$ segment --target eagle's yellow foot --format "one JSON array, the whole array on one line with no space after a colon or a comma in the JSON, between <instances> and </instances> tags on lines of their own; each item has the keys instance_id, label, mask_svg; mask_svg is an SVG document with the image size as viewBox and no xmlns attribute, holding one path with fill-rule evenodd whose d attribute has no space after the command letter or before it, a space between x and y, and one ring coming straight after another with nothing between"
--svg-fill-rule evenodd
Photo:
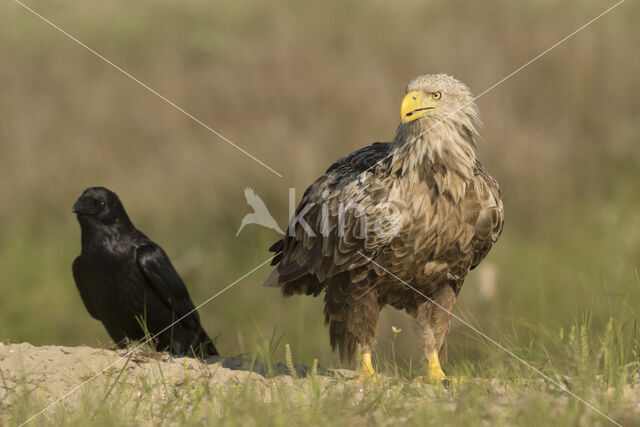
<instances>
[{"instance_id":1,"label":"eagle's yellow foot","mask_svg":"<svg viewBox=\"0 0 640 427\"><path fill-rule=\"evenodd\" d=\"M439 360L437 353L431 354L428 359L427 376L421 376L417 378L417 380L426 382L433 385L437 385L442 383L446 378L446 376L442 369L440 365Z\"/></svg>"},{"instance_id":2,"label":"eagle's yellow foot","mask_svg":"<svg viewBox=\"0 0 640 427\"><path fill-rule=\"evenodd\" d=\"M446 387L453 385L457 386L466 383L466 377L456 377L458 378L447 377L440 366L439 359L437 353L433 353L428 359L427 376L421 376L416 379L434 385L440 384Z\"/></svg>"},{"instance_id":3,"label":"eagle's yellow foot","mask_svg":"<svg viewBox=\"0 0 640 427\"><path fill-rule=\"evenodd\" d=\"M442 381L442 385L446 387L446 388L450 388L453 384L454 387L461 386L467 383L467 378L464 376L461 376L457 377L448 377L443 380Z\"/></svg>"},{"instance_id":4,"label":"eagle's yellow foot","mask_svg":"<svg viewBox=\"0 0 640 427\"><path fill-rule=\"evenodd\" d=\"M362 363L360 368L360 372L355 381L362 383L371 382L375 382L376 378L376 374L372 364L371 357L371 352L364 352L362 359Z\"/></svg>"},{"instance_id":5,"label":"eagle's yellow foot","mask_svg":"<svg viewBox=\"0 0 640 427\"><path fill-rule=\"evenodd\" d=\"M437 385L439 384L448 389L453 385L454 387L460 386L466 384L467 380L465 376L455 377L445 377L441 379L433 378L428 377L430 376L419 376L414 380L424 382L433 385Z\"/></svg>"}]
</instances>

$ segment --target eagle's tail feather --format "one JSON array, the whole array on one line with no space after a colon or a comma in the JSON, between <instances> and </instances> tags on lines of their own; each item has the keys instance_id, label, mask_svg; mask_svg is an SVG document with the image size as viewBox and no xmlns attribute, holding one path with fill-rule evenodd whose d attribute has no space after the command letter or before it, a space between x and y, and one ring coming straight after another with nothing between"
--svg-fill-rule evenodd
<instances>
[{"instance_id":1,"label":"eagle's tail feather","mask_svg":"<svg viewBox=\"0 0 640 427\"><path fill-rule=\"evenodd\" d=\"M266 280L263 286L268 287L280 287L280 276L277 268L275 268L270 274Z\"/></svg>"}]
</instances>

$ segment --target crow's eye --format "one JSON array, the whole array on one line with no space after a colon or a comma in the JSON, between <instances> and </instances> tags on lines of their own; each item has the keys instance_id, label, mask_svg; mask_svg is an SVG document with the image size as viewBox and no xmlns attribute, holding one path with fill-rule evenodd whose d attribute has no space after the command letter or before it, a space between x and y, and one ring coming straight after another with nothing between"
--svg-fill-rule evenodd
<instances>
[{"instance_id":1,"label":"crow's eye","mask_svg":"<svg viewBox=\"0 0 640 427\"><path fill-rule=\"evenodd\" d=\"M435 100L439 100L442 96L442 93L439 91L438 91L431 94L431 98Z\"/></svg>"},{"instance_id":2,"label":"crow's eye","mask_svg":"<svg viewBox=\"0 0 640 427\"><path fill-rule=\"evenodd\" d=\"M103 208L106 206L106 202L104 201L100 201L100 207Z\"/></svg>"}]
</instances>

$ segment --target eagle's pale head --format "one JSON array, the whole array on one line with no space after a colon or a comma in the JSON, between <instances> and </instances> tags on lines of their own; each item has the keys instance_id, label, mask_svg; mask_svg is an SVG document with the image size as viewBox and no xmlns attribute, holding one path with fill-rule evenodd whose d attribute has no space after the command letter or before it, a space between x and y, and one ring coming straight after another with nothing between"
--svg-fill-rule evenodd
<instances>
[{"instance_id":1,"label":"eagle's pale head","mask_svg":"<svg viewBox=\"0 0 640 427\"><path fill-rule=\"evenodd\" d=\"M401 123L398 132L404 135L416 137L422 133L436 131L440 124L451 125L470 137L472 137L478 122L478 114L471 91L465 84L446 74L427 74L415 78L407 85L406 94L401 103Z\"/></svg>"},{"instance_id":2,"label":"eagle's pale head","mask_svg":"<svg viewBox=\"0 0 640 427\"><path fill-rule=\"evenodd\" d=\"M394 140L393 170L401 169L404 173L417 172L421 176L431 169L427 165L439 164L438 170L462 176L472 177L475 163L475 138L477 134L476 128L479 123L478 113L471 92L466 85L450 76L442 74L416 76L407 86L406 94L401 103L401 122L398 127Z\"/></svg>"}]
</instances>

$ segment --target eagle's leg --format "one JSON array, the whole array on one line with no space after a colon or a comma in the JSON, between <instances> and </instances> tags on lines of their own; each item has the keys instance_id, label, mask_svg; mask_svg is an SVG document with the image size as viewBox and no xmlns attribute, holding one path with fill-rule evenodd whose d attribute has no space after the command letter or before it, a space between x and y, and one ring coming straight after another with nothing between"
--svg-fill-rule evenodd
<instances>
[{"instance_id":1,"label":"eagle's leg","mask_svg":"<svg viewBox=\"0 0 640 427\"><path fill-rule=\"evenodd\" d=\"M372 364L371 350L374 344L380 308L376 291L367 286L358 286L350 282L346 288L328 287L325 302L325 320L329 325L329 332L332 349L339 349L341 359L353 360L359 347L363 359L357 361L359 366L359 372L358 381L372 380L375 376L375 371Z\"/></svg>"},{"instance_id":2,"label":"eagle's leg","mask_svg":"<svg viewBox=\"0 0 640 427\"><path fill-rule=\"evenodd\" d=\"M367 345L362 346L362 359L359 374L357 378L358 382L364 382L372 380L375 380L375 371L372 364L371 353L371 349L368 344Z\"/></svg>"},{"instance_id":3,"label":"eagle's leg","mask_svg":"<svg viewBox=\"0 0 640 427\"><path fill-rule=\"evenodd\" d=\"M446 359L446 350L445 341L449 330L451 319L451 312L455 303L456 297L454 289L451 286L445 285L439 289L439 292L432 297L432 301L427 301L419 305L416 318L421 336L422 336L427 363L427 382L434 384L440 384L446 377L441 367L439 354L442 354Z\"/></svg>"}]
</instances>

